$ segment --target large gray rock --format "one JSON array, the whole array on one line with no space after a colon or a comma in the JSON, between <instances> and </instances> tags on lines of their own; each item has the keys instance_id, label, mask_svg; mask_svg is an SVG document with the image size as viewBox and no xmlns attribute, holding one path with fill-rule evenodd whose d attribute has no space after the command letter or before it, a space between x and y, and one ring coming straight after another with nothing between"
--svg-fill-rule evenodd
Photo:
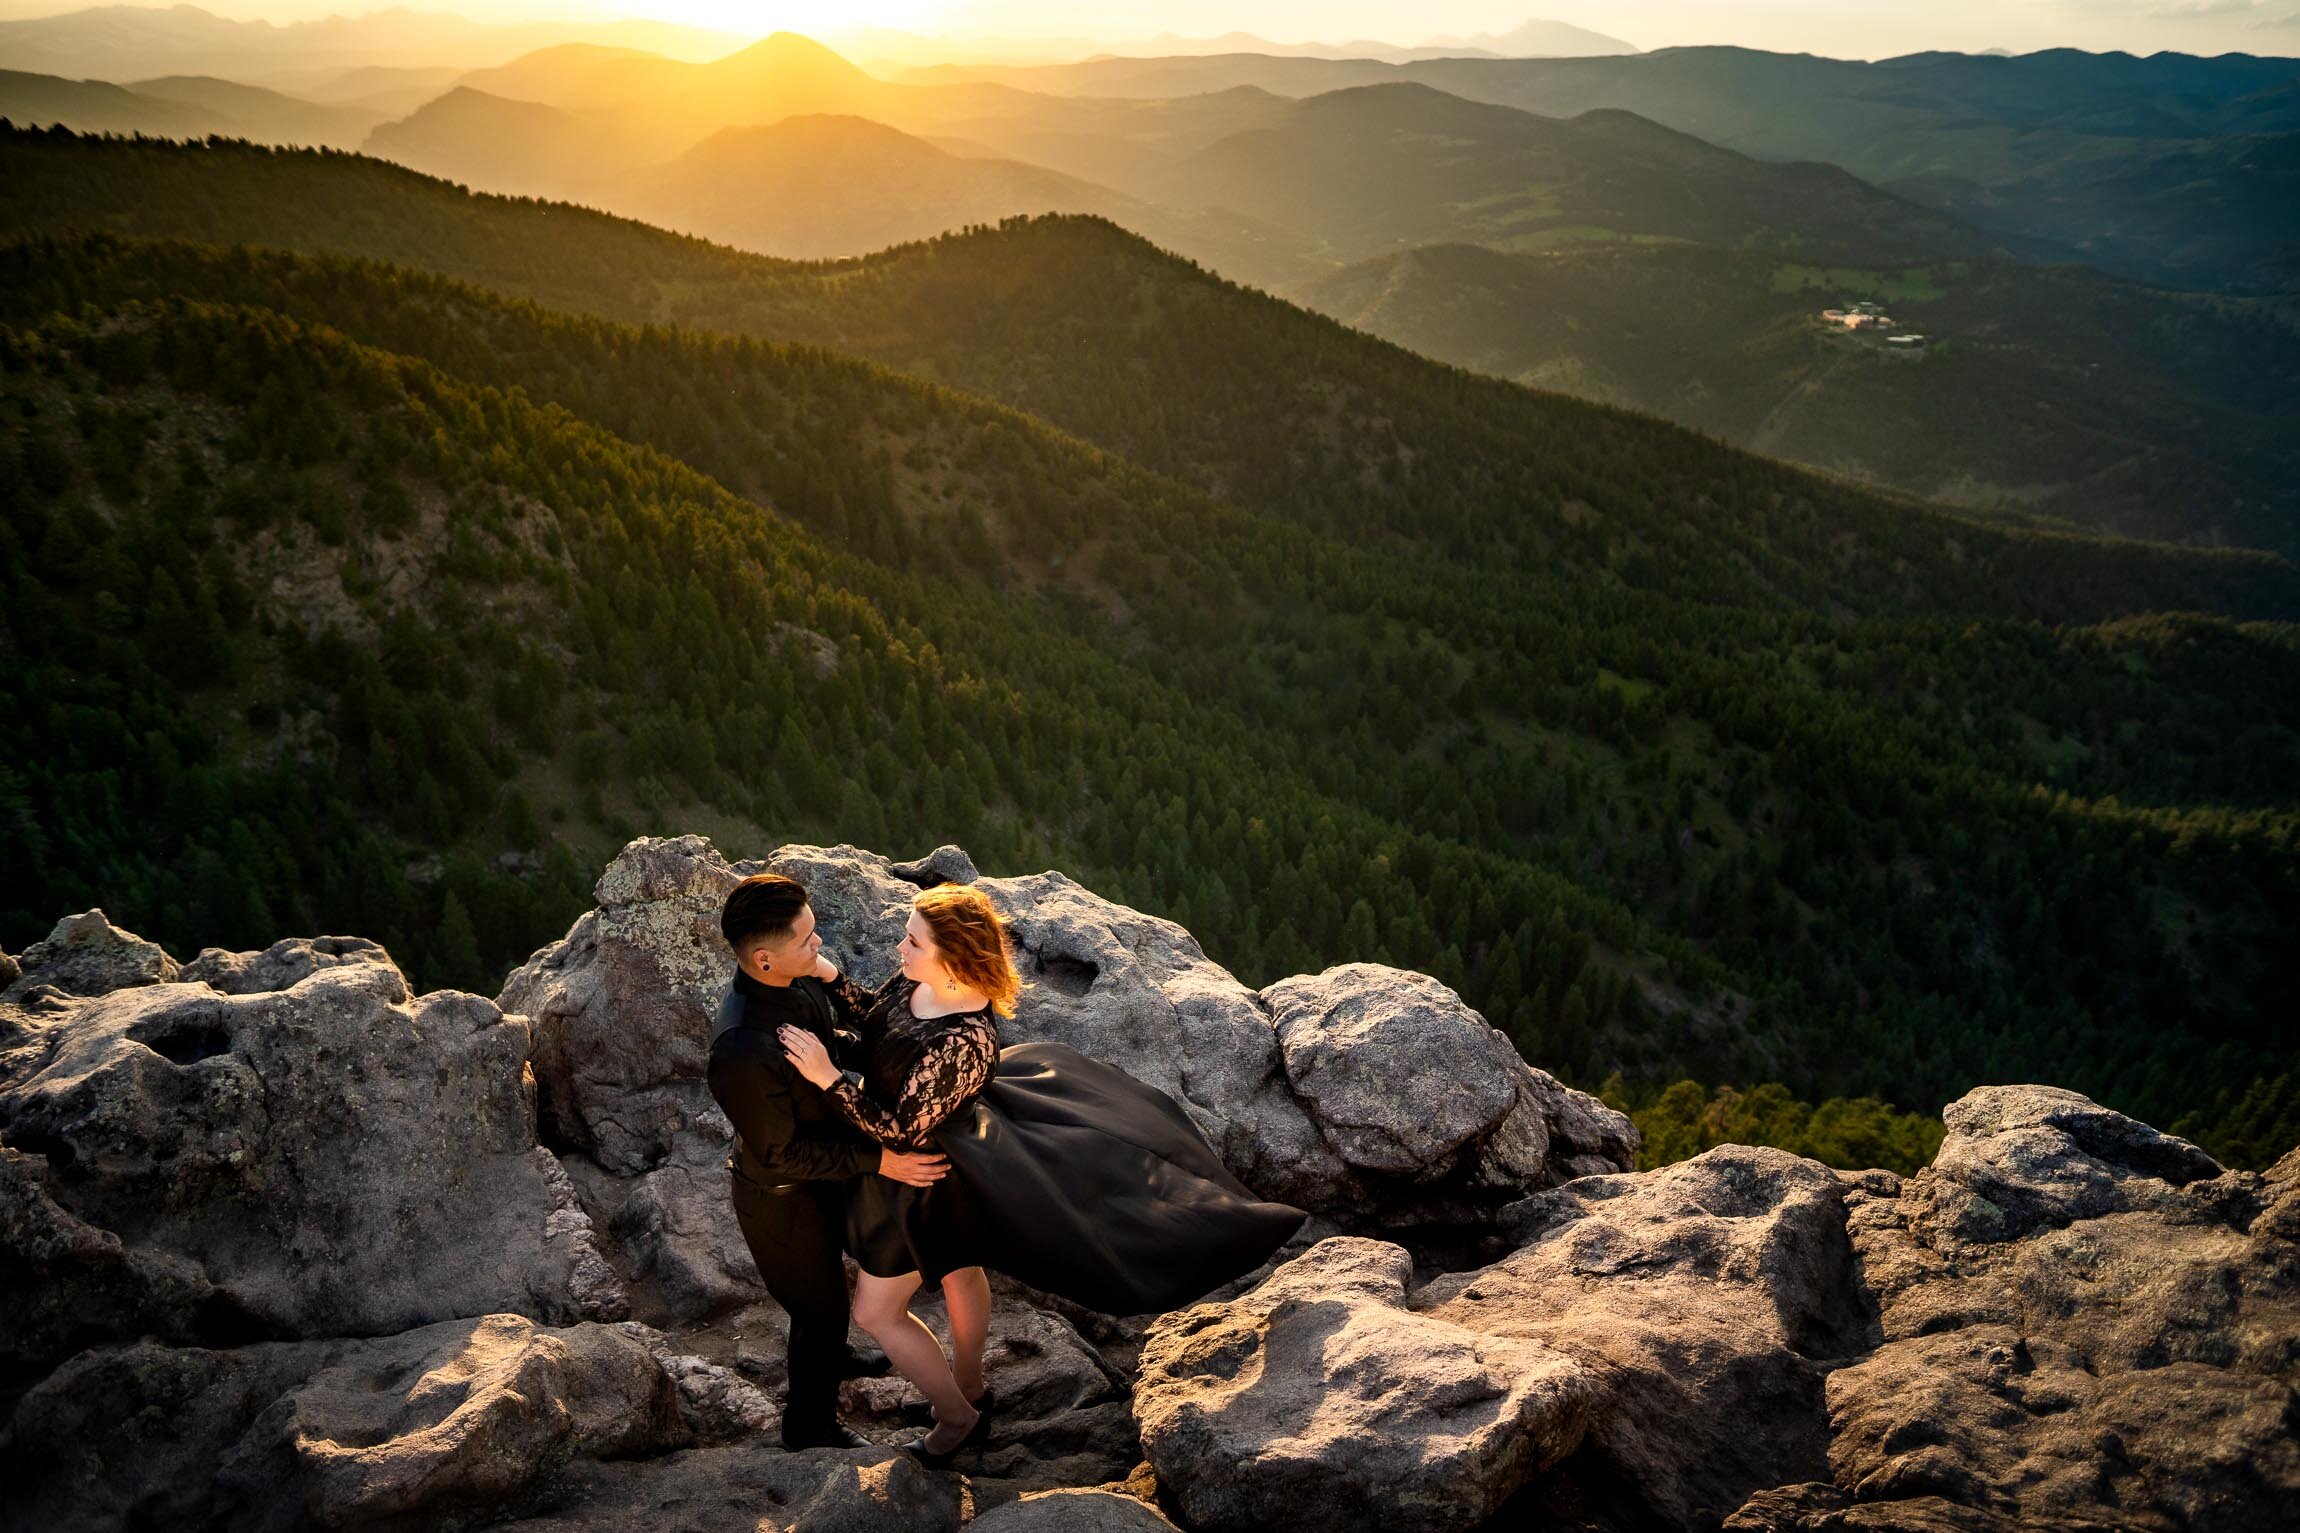
<instances>
[{"instance_id":1,"label":"large gray rock","mask_svg":"<svg viewBox=\"0 0 2300 1533\"><path fill-rule=\"evenodd\" d=\"M919 886L954 880L979 887L1009 920L1026 986L1006 1041L1061 1041L1159 1088L1183 1105L1234 1171L1259 1191L1348 1223L1383 1224L1409 1198L1417 1223L1480 1218L1503 1202L1574 1176L1634 1167L1638 1140L1626 1117L1524 1065L1506 1040L1434 979L1364 963L1285 981L1257 995L1211 961L1186 929L1103 899L1060 873L983 879L956 847L904 865L850 848L783 847L766 864L807 884L828 947L856 979L875 985L891 975L910 900Z\"/></svg>"},{"instance_id":2,"label":"large gray rock","mask_svg":"<svg viewBox=\"0 0 2300 1533\"><path fill-rule=\"evenodd\" d=\"M548 1509L496 1525L510 1533L623 1533L638 1529L675 1533L957 1533L965 1517L965 1489L957 1475L929 1473L899 1449L885 1447L847 1452L819 1450L796 1455L756 1440L738 1444L692 1449L641 1462L578 1460L561 1475L547 1495Z\"/></svg>"},{"instance_id":3,"label":"large gray rock","mask_svg":"<svg viewBox=\"0 0 2300 1533\"><path fill-rule=\"evenodd\" d=\"M1874 1345L1875 1325L1854 1280L1839 1177L1818 1163L1769 1148L1723 1145L1691 1160L1647 1173L1585 1178L1533 1196L1510 1211L1515 1251L1481 1270L1433 1279L1414 1299L1430 1315L1482 1333L1539 1340L1605 1381L1581 1450L1526 1494L1536 1504L1558 1499L1586 1507L1593 1521L1620 1527L1711 1526L1759 1488L1819 1476L1828 1442L1822 1382L1835 1364Z\"/></svg>"},{"instance_id":4,"label":"large gray rock","mask_svg":"<svg viewBox=\"0 0 2300 1533\"><path fill-rule=\"evenodd\" d=\"M323 1528L364 1527L516 1505L534 1485L571 1459L630 1457L683 1445L689 1438L674 1382L640 1340L603 1325L546 1332L521 1317L504 1315L427 1327L354 1349L290 1389L263 1411L223 1460L219 1476L251 1505L262 1505L282 1484L295 1486L311 1521Z\"/></svg>"},{"instance_id":5,"label":"large gray rock","mask_svg":"<svg viewBox=\"0 0 2300 1533\"><path fill-rule=\"evenodd\" d=\"M1320 1243L1243 1298L1161 1317L1144 1343L1135 1405L1144 1445L1160 1484L1192 1527L1211 1532L1279 1527L1379 1527L1392 1530L1463 1529L1490 1517L1528 1478L1578 1447L1598 1396L1599 1380L1576 1361L1537 1341L1486 1334L1417 1310L1410 1300L1411 1258L1393 1244L1345 1236Z\"/></svg>"},{"instance_id":6,"label":"large gray rock","mask_svg":"<svg viewBox=\"0 0 2300 1533\"><path fill-rule=\"evenodd\" d=\"M30 1261L38 1292L11 1298L39 1310L86 1283L115 1329L82 1329L68 1344L134 1334L155 1311L186 1306L159 1334L287 1337L385 1333L445 1318L509 1310L559 1320L616 1314L623 1295L564 1176L535 1142L526 1025L479 997L445 991L413 999L400 972L373 944L321 939L280 944L265 955L205 955L179 977L67 1001L42 993L35 1040L0 1057L0 1137L20 1152L1 1174L12 1261Z\"/></svg>"},{"instance_id":7,"label":"large gray rock","mask_svg":"<svg viewBox=\"0 0 2300 1533\"><path fill-rule=\"evenodd\" d=\"M1036 1492L984 1512L968 1526L976 1533L1180 1533L1175 1524L1147 1502L1127 1494L1094 1488L1075 1488Z\"/></svg>"},{"instance_id":8,"label":"large gray rock","mask_svg":"<svg viewBox=\"0 0 2300 1533\"><path fill-rule=\"evenodd\" d=\"M1911 1195L1927 1206L1923 1223L1945 1255L1960 1244L2011 1241L2043 1227L2142 1207L2173 1211L2181 1205L2174 1189L2221 1174L2221 1168L2198 1147L2099 1106L2076 1093L2053 1087L2028 1085L1977 1089L1943 1110L1948 1132L1927 1176L1920 1178Z\"/></svg>"},{"instance_id":9,"label":"large gray rock","mask_svg":"<svg viewBox=\"0 0 2300 1533\"><path fill-rule=\"evenodd\" d=\"M1506 1217L1519 1247L1487 1267L1413 1286L1406 1252L1374 1241L1328 1240L1241 1299L1160 1319L1144 1348L1135 1409L1159 1483L1193 1525L1216 1528L1280 1525L1288 1507L1307 1507L1320 1519L1404 1529L1468 1529L1523 1494L1528 1505L1572 1505L1597 1527L1712 1526L1757 1490L1822 1470L1828 1441L1821 1382L1833 1362L1863 1351L1875 1337L1851 1276L1839 1178L1825 1168L1779 1151L1726 1147L1655 1173L1585 1178L1522 1200Z\"/></svg>"},{"instance_id":10,"label":"large gray rock","mask_svg":"<svg viewBox=\"0 0 2300 1533\"><path fill-rule=\"evenodd\" d=\"M25 1393L0 1433L0 1483L6 1483L6 1526L106 1533L129 1529L233 1526L262 1530L297 1526L301 1498L295 1486L266 1486L275 1506L247 1505L239 1489L219 1483L218 1467L264 1410L290 1388L363 1342L260 1343L223 1350L175 1347L149 1340L126 1346L83 1351Z\"/></svg>"},{"instance_id":11,"label":"large gray rock","mask_svg":"<svg viewBox=\"0 0 2300 1533\"><path fill-rule=\"evenodd\" d=\"M688 1391L645 1336L593 1323L548 1331L521 1317L503 1315L431 1325L387 1338L259 1344L225 1350L168 1347L151 1341L83 1353L20 1399L0 1443L12 1509L39 1525L97 1530L158 1526L224 1526L255 1529L431 1527L521 1504L548 1491L563 1466L587 1458L658 1454L696 1441L695 1417L710 1416L704 1393Z\"/></svg>"},{"instance_id":12,"label":"large gray rock","mask_svg":"<svg viewBox=\"0 0 2300 1533\"><path fill-rule=\"evenodd\" d=\"M37 986L80 997L98 996L119 989L165 982L176 978L179 966L159 945L114 927L99 908L59 920L45 940L34 944L5 968L12 970L0 1002L18 1001Z\"/></svg>"},{"instance_id":13,"label":"large gray rock","mask_svg":"<svg viewBox=\"0 0 2300 1533\"><path fill-rule=\"evenodd\" d=\"M1579 1175L1633 1169L1639 1140L1625 1116L1525 1065L1510 1042L1435 978L1386 966L1360 962L1282 981L1260 992L1273 1022L1286 1082L1334 1153L1355 1176L1357 1200L1419 1223L1449 1222L1449 1206L1472 1200L1452 1220L1475 1219L1480 1207Z\"/></svg>"},{"instance_id":14,"label":"large gray rock","mask_svg":"<svg viewBox=\"0 0 2300 1533\"><path fill-rule=\"evenodd\" d=\"M2063 1090L2024 1086L1978 1089L1946 1110L1950 1132L1932 1166L1901 1187L1877 1177L1850 1196L1850 1227L1864 1277L1879 1306L1883 1346L1828 1380L1831 1482L1798 1503L1752 1505L1735 1525L1752 1527L1917 1526L1940 1505L2022 1526L2228 1529L2283 1528L2300 1496L2300 1447L2294 1443L2294 1383L2300 1383L2300 1152L2263 1174L2223 1172L2197 1149Z\"/></svg>"},{"instance_id":15,"label":"large gray rock","mask_svg":"<svg viewBox=\"0 0 2300 1533\"><path fill-rule=\"evenodd\" d=\"M244 1318L220 1298L197 1263L169 1252L131 1249L116 1234L78 1219L58 1205L51 1193L49 1162L43 1157L0 1146L0 1387L37 1376L48 1366L91 1343L146 1333L184 1342L247 1331Z\"/></svg>"},{"instance_id":16,"label":"large gray rock","mask_svg":"<svg viewBox=\"0 0 2300 1533\"><path fill-rule=\"evenodd\" d=\"M703 836L634 840L610 863L595 887L596 908L579 918L563 940L541 949L509 976L498 1000L504 1010L525 1016L534 1033L542 1131L555 1146L582 1152L619 1177L642 1173L670 1158L682 1137L695 1132L723 1144L730 1132L703 1084L712 1017L734 966L718 930L719 912L732 885L762 865L730 867Z\"/></svg>"},{"instance_id":17,"label":"large gray rock","mask_svg":"<svg viewBox=\"0 0 2300 1533\"><path fill-rule=\"evenodd\" d=\"M712 1022L734 966L717 924L726 895L741 878L766 869L759 861L730 866L705 837L635 839L612 861L595 886L596 908L577 919L565 938L538 951L507 979L499 1004L526 1017L534 1032L540 1132L568 1161L586 1210L610 1232L649 1312L668 1320L693 1320L754 1304L766 1296L733 1216L724 1168L734 1131L709 1094L705 1078Z\"/></svg>"}]
</instances>

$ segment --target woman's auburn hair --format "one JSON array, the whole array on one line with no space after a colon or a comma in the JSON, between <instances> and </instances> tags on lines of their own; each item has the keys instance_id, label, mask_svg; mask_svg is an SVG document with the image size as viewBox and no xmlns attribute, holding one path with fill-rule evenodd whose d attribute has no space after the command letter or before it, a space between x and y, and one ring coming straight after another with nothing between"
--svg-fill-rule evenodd
<instances>
[{"instance_id":1,"label":"woman's auburn hair","mask_svg":"<svg viewBox=\"0 0 2300 1533\"><path fill-rule=\"evenodd\" d=\"M912 903L931 931L938 957L958 983L987 995L998 1015L1012 1017L1023 984L1012 960L1005 922L983 893L967 885L945 884L921 892Z\"/></svg>"}]
</instances>

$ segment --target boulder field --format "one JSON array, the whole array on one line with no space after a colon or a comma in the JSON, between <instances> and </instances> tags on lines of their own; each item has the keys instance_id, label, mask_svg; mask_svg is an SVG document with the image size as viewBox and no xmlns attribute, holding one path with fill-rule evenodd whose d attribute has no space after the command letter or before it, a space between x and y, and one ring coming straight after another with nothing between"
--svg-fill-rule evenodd
<instances>
[{"instance_id":1,"label":"boulder field","mask_svg":"<svg viewBox=\"0 0 2300 1533\"><path fill-rule=\"evenodd\" d=\"M87 911L0 968L0 1528L891 1530L1647 1529L2284 1529L2300 1499L2300 1150L2263 1173L2225 1170L2196 1147L2049 1085L1986 1086L1949 1105L1935 1163L1908 1180L1739 1145L1642 1173L1629 1121L1529 1064L1451 990L1421 974L1357 963L1251 990L1210 960L1183 928L1106 901L1060 873L988 879L955 847L906 864L850 847L793 846L735 865L695 836L633 841L603 872L592 911L510 975L499 997L414 992L381 946L347 936L178 958ZM934 1474L898 1451L908 1385L889 1372L846 1385L847 1415L879 1447L791 1454L778 1446L781 1317L753 1273L725 1195L728 1126L701 1082L711 1016L731 965L715 923L728 887L762 869L806 882L831 956L868 985L886 978L912 893L944 880L977 884L1009 916L1027 989L1006 1041L1061 1040L1167 1091L1245 1182L1314 1216L1272 1263L1175 1314L1105 1317L1000 1279L987 1365L1001 1406L989 1444Z\"/></svg>"}]
</instances>

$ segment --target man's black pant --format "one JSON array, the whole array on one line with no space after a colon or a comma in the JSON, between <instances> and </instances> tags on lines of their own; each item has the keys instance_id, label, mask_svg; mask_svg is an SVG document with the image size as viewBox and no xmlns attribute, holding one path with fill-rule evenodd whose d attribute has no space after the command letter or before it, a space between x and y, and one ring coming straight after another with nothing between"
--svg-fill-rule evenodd
<instances>
[{"instance_id":1,"label":"man's black pant","mask_svg":"<svg viewBox=\"0 0 2300 1533\"><path fill-rule=\"evenodd\" d=\"M789 1384L784 1416L784 1433L815 1428L835 1420L838 1387L847 1355L849 1299L841 1255L845 1212L840 1182L808 1180L786 1191L770 1192L731 1171L732 1200L738 1223L768 1291L790 1316L787 1364Z\"/></svg>"}]
</instances>

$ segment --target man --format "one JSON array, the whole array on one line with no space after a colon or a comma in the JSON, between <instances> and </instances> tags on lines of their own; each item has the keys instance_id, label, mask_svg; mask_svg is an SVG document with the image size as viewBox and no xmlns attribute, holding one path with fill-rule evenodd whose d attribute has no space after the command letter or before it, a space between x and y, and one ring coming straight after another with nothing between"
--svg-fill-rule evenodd
<instances>
[{"instance_id":1,"label":"man","mask_svg":"<svg viewBox=\"0 0 2300 1533\"><path fill-rule=\"evenodd\" d=\"M724 904L721 927L738 967L714 1029L707 1076L709 1089L735 1129L738 1141L729 1162L734 1211L767 1290L789 1315L788 1388L781 1433L786 1448L869 1446L838 1421L837 1383L859 1371L847 1347L849 1299L841 1253L844 1230L844 1180L873 1173L916 1186L930 1185L948 1171L943 1157L883 1150L849 1127L821 1091L797 1074L777 1041L777 1029L788 1022L818 1035L836 1058L851 1046L867 997L825 960L803 886L781 875L759 874L739 882Z\"/></svg>"}]
</instances>

